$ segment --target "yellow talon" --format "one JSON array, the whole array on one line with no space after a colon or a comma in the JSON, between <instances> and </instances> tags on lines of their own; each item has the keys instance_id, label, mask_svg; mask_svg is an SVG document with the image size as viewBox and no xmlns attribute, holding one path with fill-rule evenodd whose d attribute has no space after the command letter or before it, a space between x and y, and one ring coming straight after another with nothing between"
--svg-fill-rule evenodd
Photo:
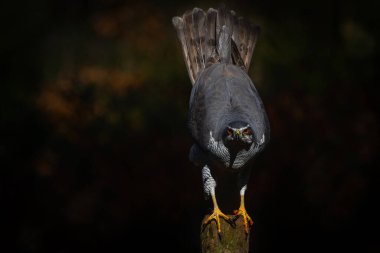
<instances>
[{"instance_id":1,"label":"yellow talon","mask_svg":"<svg viewBox=\"0 0 380 253\"><path fill-rule=\"evenodd\" d=\"M244 201L244 195L242 195L241 198L241 203L239 209L234 211L234 214L237 216L243 216L245 232L247 235L249 231L248 230L249 227L248 224L251 226L253 225L253 221L251 217L248 214L245 208Z\"/></svg>"},{"instance_id":2,"label":"yellow talon","mask_svg":"<svg viewBox=\"0 0 380 253\"><path fill-rule=\"evenodd\" d=\"M238 208L240 209L234 211L234 214L237 215L243 216L244 223L245 233L248 234L248 227L249 229L248 222L251 227L253 225L253 221L251 217L250 217L246 211L247 210L243 207Z\"/></svg>"},{"instance_id":3,"label":"yellow talon","mask_svg":"<svg viewBox=\"0 0 380 253\"><path fill-rule=\"evenodd\" d=\"M219 234L221 233L221 228L220 217L221 217L227 221L227 222L231 223L233 222L231 218L230 218L226 215L217 207L215 207L213 213L206 219L208 220L204 221L203 226L205 226L213 220L215 220L217 225L217 229Z\"/></svg>"}]
</instances>

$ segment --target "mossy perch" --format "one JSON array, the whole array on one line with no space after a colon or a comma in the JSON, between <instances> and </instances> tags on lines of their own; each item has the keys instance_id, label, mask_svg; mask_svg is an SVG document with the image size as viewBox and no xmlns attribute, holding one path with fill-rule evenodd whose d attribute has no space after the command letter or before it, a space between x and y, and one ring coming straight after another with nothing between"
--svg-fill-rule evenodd
<instances>
[{"instance_id":1,"label":"mossy perch","mask_svg":"<svg viewBox=\"0 0 380 253\"><path fill-rule=\"evenodd\" d=\"M230 224L223 219L220 219L221 223L221 237L218 236L217 227L215 221L212 221L207 225L203 228L201 224L201 245L202 253L249 253L249 239L250 229L248 235L244 232L244 225L243 218L239 217L236 221L236 227L231 226ZM206 215L203 220L202 223L209 217L209 215ZM229 218L234 218L235 216L230 215Z\"/></svg>"}]
</instances>

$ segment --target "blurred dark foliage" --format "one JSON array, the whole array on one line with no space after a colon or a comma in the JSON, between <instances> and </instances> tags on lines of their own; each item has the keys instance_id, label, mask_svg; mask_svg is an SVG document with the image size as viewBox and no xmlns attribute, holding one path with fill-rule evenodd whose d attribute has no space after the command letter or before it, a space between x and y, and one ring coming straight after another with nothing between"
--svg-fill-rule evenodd
<instances>
[{"instance_id":1,"label":"blurred dark foliage","mask_svg":"<svg viewBox=\"0 0 380 253\"><path fill-rule=\"evenodd\" d=\"M168 1L162 2L103 0L36 0L23 3L16 1L0 2L1 17L0 64L1 137L0 142L1 184L0 188L1 204L2 252L131 252L133 247L138 247L138 252L199 252L199 227L202 216L210 211L211 203L203 199L200 170L189 163L187 156L192 142L186 128L187 104L191 87L171 19L196 6L207 9L218 4L210 1L188 2ZM379 1L299 1L238 1L225 2L240 15L251 18L263 28L250 73L261 95L268 112L272 130L271 144L256 160L246 199L247 209L255 220L251 252L379 252L378 224L379 208L377 209L379 177L378 149L379 145L378 105L379 57Z\"/></svg>"}]
</instances>

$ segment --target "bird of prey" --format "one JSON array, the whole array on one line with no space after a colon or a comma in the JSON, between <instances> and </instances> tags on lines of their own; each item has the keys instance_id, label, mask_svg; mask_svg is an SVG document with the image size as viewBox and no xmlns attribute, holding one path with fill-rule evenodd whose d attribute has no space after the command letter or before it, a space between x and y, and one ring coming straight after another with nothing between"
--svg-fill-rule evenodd
<instances>
[{"instance_id":1,"label":"bird of prey","mask_svg":"<svg viewBox=\"0 0 380 253\"><path fill-rule=\"evenodd\" d=\"M215 219L219 235L221 233L220 217L233 224L235 219L231 219L221 211L218 205L215 193L218 179L214 175L221 173L230 173L230 177L235 177L240 190L240 208L234 211L235 217L243 216L245 231L248 235L249 226L253 223L245 208L244 197L250 175L252 158L264 148L268 142L270 133L269 124L263 104L255 87L248 74L249 67L260 29L256 25L241 17L237 17L235 12L223 6L217 9L211 8L206 12L199 8L195 8L186 12L180 17L174 17L172 20L182 47L183 54L190 79L193 86L191 93L189 104L188 126L194 141L189 157L194 164L202 168L202 176L205 195L211 196L214 208L213 212L205 222L204 226Z\"/></svg>"}]
</instances>

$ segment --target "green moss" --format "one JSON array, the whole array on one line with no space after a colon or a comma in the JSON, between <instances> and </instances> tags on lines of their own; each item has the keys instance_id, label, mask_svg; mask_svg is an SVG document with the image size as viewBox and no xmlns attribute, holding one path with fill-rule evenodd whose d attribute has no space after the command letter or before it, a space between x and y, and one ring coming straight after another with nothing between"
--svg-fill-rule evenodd
<instances>
[{"instance_id":1,"label":"green moss","mask_svg":"<svg viewBox=\"0 0 380 253\"><path fill-rule=\"evenodd\" d=\"M228 223L225 220L221 219L221 237L218 236L217 228L214 220L203 229L201 227L201 243L202 253L248 253L249 249L249 234L248 237L245 233L244 228L243 218L239 218L236 222L236 227L232 226ZM206 215L201 223L203 224L204 220L208 218ZM234 217L230 216L232 218Z\"/></svg>"}]
</instances>

